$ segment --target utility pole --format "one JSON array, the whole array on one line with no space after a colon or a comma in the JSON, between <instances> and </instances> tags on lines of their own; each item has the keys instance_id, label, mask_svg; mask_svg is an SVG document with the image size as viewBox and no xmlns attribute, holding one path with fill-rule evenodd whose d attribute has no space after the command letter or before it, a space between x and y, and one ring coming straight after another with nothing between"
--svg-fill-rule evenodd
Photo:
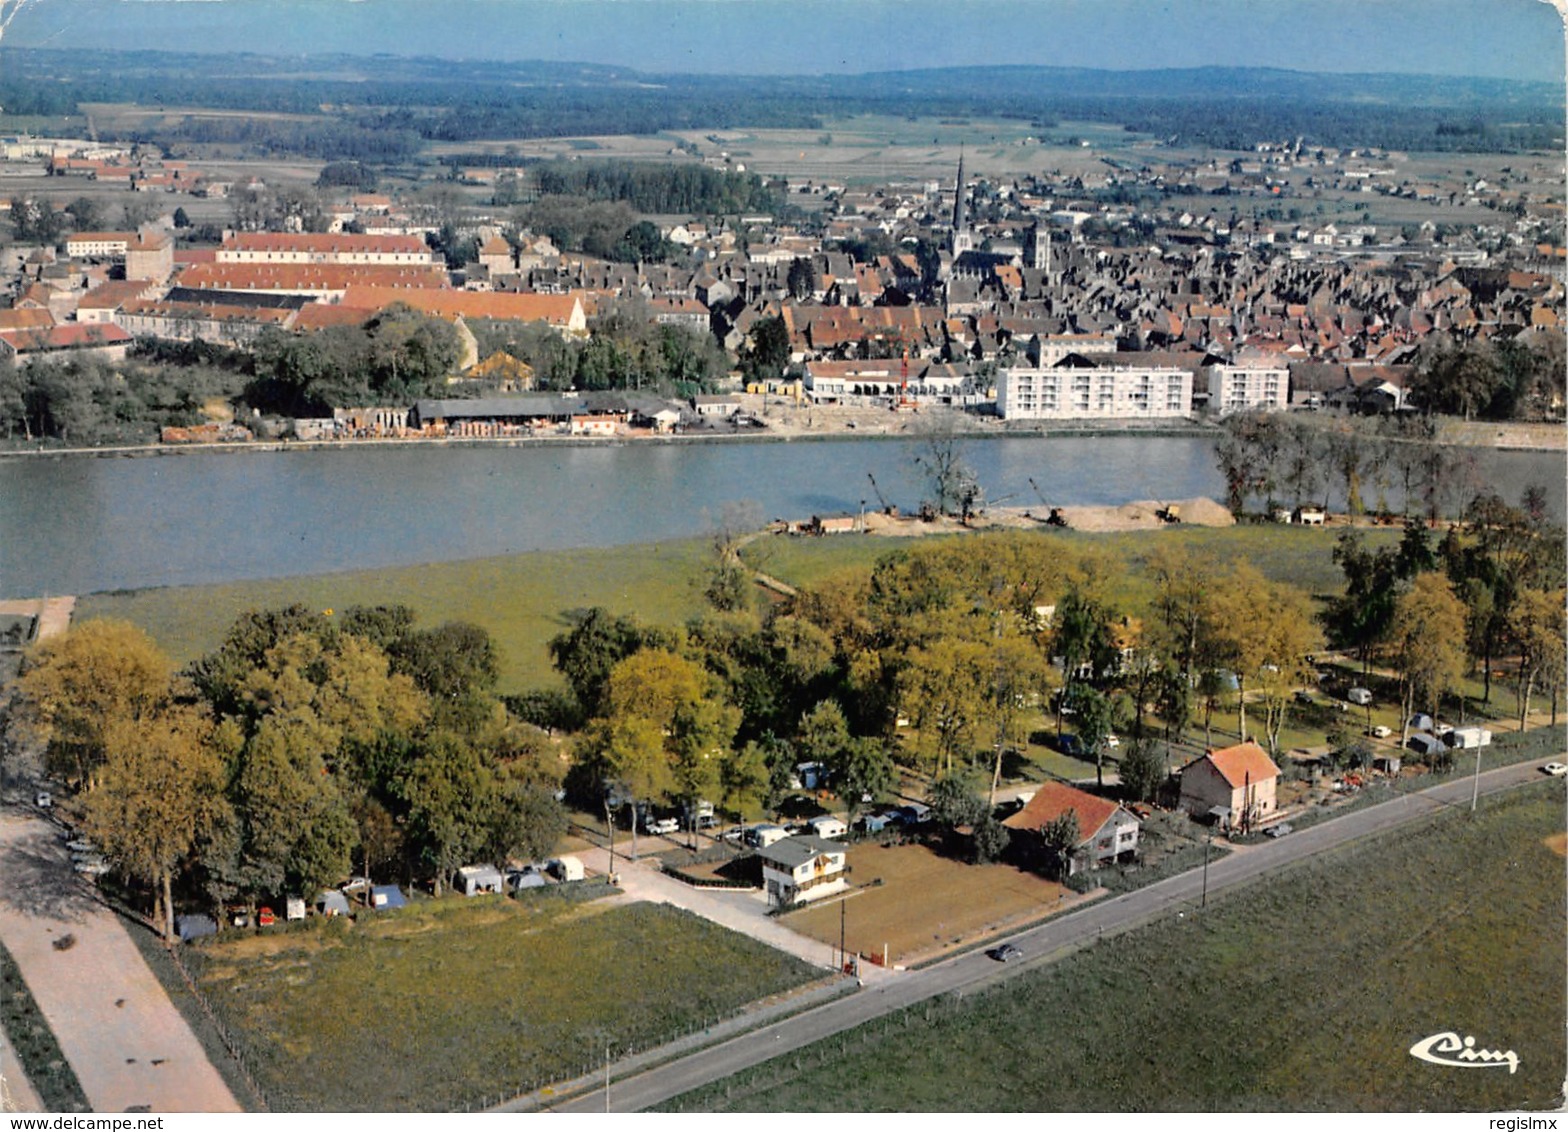
<instances>
[{"instance_id":1,"label":"utility pole","mask_svg":"<svg viewBox=\"0 0 1568 1132\"><path fill-rule=\"evenodd\" d=\"M1212 843L1212 827L1208 833L1205 843L1205 853L1203 865L1201 907L1206 907L1207 885L1207 878L1210 850Z\"/></svg>"},{"instance_id":2,"label":"utility pole","mask_svg":"<svg viewBox=\"0 0 1568 1132\"><path fill-rule=\"evenodd\" d=\"M1476 765L1473 784L1471 811L1473 814L1476 811L1478 799L1479 781L1479 776L1481 768L1481 759L1482 749L1478 743L1476 758Z\"/></svg>"}]
</instances>

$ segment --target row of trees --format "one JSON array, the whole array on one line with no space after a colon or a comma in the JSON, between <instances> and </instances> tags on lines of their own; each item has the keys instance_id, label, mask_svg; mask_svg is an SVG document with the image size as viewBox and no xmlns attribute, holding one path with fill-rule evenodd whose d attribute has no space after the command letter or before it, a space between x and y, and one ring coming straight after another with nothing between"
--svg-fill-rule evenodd
<instances>
[{"instance_id":1,"label":"row of trees","mask_svg":"<svg viewBox=\"0 0 1568 1132\"><path fill-rule=\"evenodd\" d=\"M552 390L631 390L683 397L714 390L729 368L727 356L708 332L690 327L656 323L641 299L623 299L611 304L589 321L590 337L582 340L564 338L543 324L522 325L509 322L476 321L470 326L482 357L501 349L532 366L537 387Z\"/></svg>"},{"instance_id":2,"label":"row of trees","mask_svg":"<svg viewBox=\"0 0 1568 1132\"><path fill-rule=\"evenodd\" d=\"M210 400L236 394L244 378L211 364L172 366L134 360L112 366L100 359L83 358L67 361L39 361L20 368L8 360L0 361L0 436L7 440L56 440L75 445L143 443L156 438L159 429L165 425L190 426L204 419L203 406Z\"/></svg>"},{"instance_id":3,"label":"row of trees","mask_svg":"<svg viewBox=\"0 0 1568 1132\"><path fill-rule=\"evenodd\" d=\"M255 378L245 389L245 399L253 406L294 416L319 416L335 407L410 403L416 398L441 394L462 357L462 343L453 324L398 305L376 314L357 326L333 326L304 336L271 329L258 338L254 347Z\"/></svg>"},{"instance_id":4,"label":"row of trees","mask_svg":"<svg viewBox=\"0 0 1568 1132\"><path fill-rule=\"evenodd\" d=\"M1425 411L1484 420L1547 420L1562 404L1568 367L1562 335L1548 335L1531 345L1515 338L1470 342L1435 340L1424 350L1410 387L1410 398Z\"/></svg>"},{"instance_id":5,"label":"row of trees","mask_svg":"<svg viewBox=\"0 0 1568 1132\"><path fill-rule=\"evenodd\" d=\"M1342 500L1348 514L1422 514L1432 521L1461 511L1480 490L1481 482L1471 451L1436 443L1437 427L1433 418L1420 416L1356 417L1250 412L1227 416L1216 444L1216 460L1226 483L1227 505L1239 517L1253 504L1269 513L1278 506L1329 505L1330 500Z\"/></svg>"},{"instance_id":6,"label":"row of trees","mask_svg":"<svg viewBox=\"0 0 1568 1132\"><path fill-rule=\"evenodd\" d=\"M511 716L493 692L499 664L487 633L458 622L421 630L403 607L354 608L334 617L298 606L243 615L218 649L180 673L140 630L124 622L89 621L37 650L19 681L18 722L45 744L50 770L75 790L83 829L127 875L150 886L157 920L170 932L176 892L222 909L232 899L251 903L292 893L308 897L347 878L356 865L369 877L430 878L437 887L462 862L546 855L565 829L556 797L561 762L541 732Z\"/></svg>"}]
</instances>

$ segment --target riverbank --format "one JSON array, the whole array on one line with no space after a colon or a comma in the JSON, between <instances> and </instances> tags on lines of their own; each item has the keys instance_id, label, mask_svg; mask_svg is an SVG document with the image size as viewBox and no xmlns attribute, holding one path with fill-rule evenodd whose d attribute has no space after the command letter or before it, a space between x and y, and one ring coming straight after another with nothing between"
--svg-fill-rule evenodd
<instances>
[{"instance_id":1,"label":"riverbank","mask_svg":"<svg viewBox=\"0 0 1568 1132\"><path fill-rule=\"evenodd\" d=\"M419 436L310 440L267 440L177 444L156 443L83 447L57 446L36 441L33 447L0 447L0 459L49 458L70 456L155 457L210 453L342 451L414 448L490 449L499 448L610 448L635 445L667 446L873 440L917 440L932 433L952 434L968 439L1053 439L1127 437L1172 438L1210 438L1221 434L1216 424L1205 421L1095 421L1056 423L1006 421L941 408L894 412L883 409L802 405L774 401L764 407L758 397L739 396L738 400L761 424L732 430L703 426L676 435L636 429L613 437L565 436L433 437ZM1546 422L1470 422L1448 419L1439 426L1437 442L1452 446L1523 452L1568 452L1568 426Z\"/></svg>"}]
</instances>

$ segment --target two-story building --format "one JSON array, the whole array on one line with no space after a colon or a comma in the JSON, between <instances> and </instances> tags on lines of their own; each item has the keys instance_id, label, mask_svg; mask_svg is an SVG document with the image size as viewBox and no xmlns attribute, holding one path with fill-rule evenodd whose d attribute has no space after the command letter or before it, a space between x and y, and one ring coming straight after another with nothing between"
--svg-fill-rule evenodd
<instances>
[{"instance_id":1,"label":"two-story building","mask_svg":"<svg viewBox=\"0 0 1568 1132\"><path fill-rule=\"evenodd\" d=\"M848 886L845 870L846 851L843 844L808 835L796 835L785 838L758 850L765 890L770 903L781 907L817 899L842 891Z\"/></svg>"},{"instance_id":2,"label":"two-story building","mask_svg":"<svg viewBox=\"0 0 1568 1132\"><path fill-rule=\"evenodd\" d=\"M1211 750L1180 769L1180 807L1197 818L1212 817L1225 827L1245 829L1272 815L1277 810L1276 789L1280 771L1260 745L1251 740L1227 748Z\"/></svg>"},{"instance_id":3,"label":"two-story building","mask_svg":"<svg viewBox=\"0 0 1568 1132\"><path fill-rule=\"evenodd\" d=\"M1098 868L1136 852L1140 827L1138 819L1115 801L1090 794L1063 783L1051 781L1041 784L1020 810L1002 821L1004 826L1027 838L1037 838L1043 828L1069 812L1076 816L1080 838L1066 864L1068 876L1087 868ZM1043 845L1032 846L1035 853L1043 852Z\"/></svg>"}]
</instances>

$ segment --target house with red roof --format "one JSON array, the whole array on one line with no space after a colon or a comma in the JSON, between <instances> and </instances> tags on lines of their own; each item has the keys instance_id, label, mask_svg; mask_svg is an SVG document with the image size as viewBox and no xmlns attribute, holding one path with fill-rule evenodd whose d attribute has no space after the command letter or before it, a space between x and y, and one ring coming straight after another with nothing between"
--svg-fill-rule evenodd
<instances>
[{"instance_id":1,"label":"house with red roof","mask_svg":"<svg viewBox=\"0 0 1568 1132\"><path fill-rule=\"evenodd\" d=\"M68 323L43 328L0 331L0 358L11 357L18 367L24 367L41 358L72 358L97 357L107 361L122 361L133 338L128 333L115 324L94 324Z\"/></svg>"},{"instance_id":2,"label":"house with red roof","mask_svg":"<svg viewBox=\"0 0 1568 1132\"><path fill-rule=\"evenodd\" d=\"M1072 875L1086 868L1095 869L1136 852L1140 826L1138 819L1115 801L1097 796L1063 783L1051 781L1042 784L1020 810L1003 820L1002 824L1014 832L1015 839L1023 838L1022 847L1026 855L1038 855L1046 852L1039 831L1070 811L1076 816L1080 839L1068 863L1067 874Z\"/></svg>"},{"instance_id":3,"label":"house with red roof","mask_svg":"<svg viewBox=\"0 0 1568 1132\"><path fill-rule=\"evenodd\" d=\"M1211 750L1180 769L1180 807L1196 817L1214 817L1227 827L1247 828L1276 812L1276 788L1280 770L1260 745L1251 740L1226 748Z\"/></svg>"}]
</instances>

